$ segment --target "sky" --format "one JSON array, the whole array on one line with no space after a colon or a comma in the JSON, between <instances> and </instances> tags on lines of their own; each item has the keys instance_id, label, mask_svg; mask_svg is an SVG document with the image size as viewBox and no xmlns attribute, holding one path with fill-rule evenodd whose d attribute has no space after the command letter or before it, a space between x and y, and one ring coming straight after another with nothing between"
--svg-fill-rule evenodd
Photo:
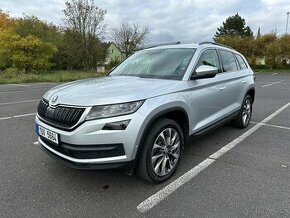
<instances>
[{"instance_id":1,"label":"sky","mask_svg":"<svg viewBox=\"0 0 290 218\"><path fill-rule=\"evenodd\" d=\"M262 34L268 33L276 29L278 35L284 34L286 30L286 14L290 9L290 0L124 0L95 0L95 4L101 8L107 10L107 14L105 20L108 26L106 39L110 40L109 34L111 29L118 26L122 22L137 23L143 26L149 26L149 33L146 38L146 44L180 41L183 43L195 43L203 41L211 41L217 29L227 17L232 16L238 12L246 21L246 25L249 25L255 35L260 26ZM34 15L43 20L54 23L58 25L63 25L63 13L62 11L65 7L65 0L0 0L0 9L8 13L13 17L20 17L24 14L29 15Z\"/></svg>"}]
</instances>

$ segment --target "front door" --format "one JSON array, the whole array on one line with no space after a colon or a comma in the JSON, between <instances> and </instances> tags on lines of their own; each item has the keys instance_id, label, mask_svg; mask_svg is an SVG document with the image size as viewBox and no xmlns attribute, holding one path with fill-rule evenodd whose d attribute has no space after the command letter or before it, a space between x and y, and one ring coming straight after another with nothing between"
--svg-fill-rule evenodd
<instances>
[{"instance_id":1,"label":"front door","mask_svg":"<svg viewBox=\"0 0 290 218\"><path fill-rule=\"evenodd\" d=\"M193 80L189 81L191 90L191 115L192 133L197 132L213 124L219 120L223 116L225 105L227 101L227 85L224 79L223 73L219 73L213 78L201 79ZM216 49L207 49L202 52L196 65L195 69L201 65L208 65L213 66L221 70L221 69Z\"/></svg>"}]
</instances>

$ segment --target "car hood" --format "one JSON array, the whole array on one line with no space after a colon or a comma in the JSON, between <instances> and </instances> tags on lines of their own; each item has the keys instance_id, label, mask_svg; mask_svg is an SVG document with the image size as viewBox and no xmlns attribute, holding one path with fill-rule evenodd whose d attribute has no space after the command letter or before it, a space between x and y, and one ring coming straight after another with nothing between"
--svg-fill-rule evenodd
<instances>
[{"instance_id":1,"label":"car hood","mask_svg":"<svg viewBox=\"0 0 290 218\"><path fill-rule=\"evenodd\" d=\"M109 76L105 77L81 80L60 85L49 90L43 97L54 105L60 104L84 106L92 106L97 105L112 104L142 100L158 96L183 90L187 88L187 82L174 80L154 79L124 76Z\"/></svg>"}]
</instances>

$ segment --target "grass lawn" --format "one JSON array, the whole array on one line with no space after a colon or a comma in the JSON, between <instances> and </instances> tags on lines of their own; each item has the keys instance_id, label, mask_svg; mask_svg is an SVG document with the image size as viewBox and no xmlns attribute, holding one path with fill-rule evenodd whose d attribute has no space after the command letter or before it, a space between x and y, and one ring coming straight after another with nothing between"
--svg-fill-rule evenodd
<instances>
[{"instance_id":1,"label":"grass lawn","mask_svg":"<svg viewBox=\"0 0 290 218\"><path fill-rule=\"evenodd\" d=\"M253 68L254 72L269 73L290 73L290 69L254 69Z\"/></svg>"},{"instance_id":2,"label":"grass lawn","mask_svg":"<svg viewBox=\"0 0 290 218\"><path fill-rule=\"evenodd\" d=\"M81 79L93 77L98 77L106 75L106 73L98 73L95 71L50 71L52 72L32 73L12 73L0 72L0 84L24 83L41 82L67 82L76 80Z\"/></svg>"}]
</instances>

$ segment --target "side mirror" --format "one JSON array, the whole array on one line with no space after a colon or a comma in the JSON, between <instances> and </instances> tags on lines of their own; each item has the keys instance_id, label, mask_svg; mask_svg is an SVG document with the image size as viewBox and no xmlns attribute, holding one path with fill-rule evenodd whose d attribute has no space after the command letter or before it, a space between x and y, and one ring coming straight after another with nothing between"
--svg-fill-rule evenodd
<instances>
[{"instance_id":1,"label":"side mirror","mask_svg":"<svg viewBox=\"0 0 290 218\"><path fill-rule=\"evenodd\" d=\"M194 75L193 73L192 79L200 79L211 78L215 77L218 72L218 69L215 67L207 65L202 65L200 66L196 69Z\"/></svg>"}]
</instances>

